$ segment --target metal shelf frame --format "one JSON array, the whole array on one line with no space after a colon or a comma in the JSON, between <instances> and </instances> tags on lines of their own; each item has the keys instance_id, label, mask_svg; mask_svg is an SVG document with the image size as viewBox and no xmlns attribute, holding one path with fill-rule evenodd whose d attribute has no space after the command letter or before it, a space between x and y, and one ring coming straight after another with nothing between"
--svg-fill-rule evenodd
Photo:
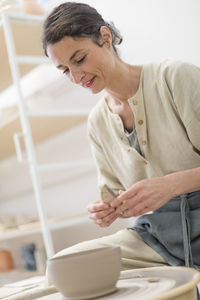
<instances>
[{"instance_id":1,"label":"metal shelf frame","mask_svg":"<svg viewBox=\"0 0 200 300\"><path fill-rule=\"evenodd\" d=\"M92 161L79 161L67 163L43 164L40 165L37 163L35 149L30 126L29 117L64 116L86 116L90 112L86 110L72 110L53 112L48 111L44 112L29 112L26 107L20 82L19 64L37 64L49 62L47 58L41 56L17 55L11 25L12 20L19 22L35 24L41 26L43 21L43 17L37 16L18 14L4 13L2 16L2 24L4 31L9 63L13 82L17 92L17 100L22 131L21 133L15 133L14 139L17 157L19 162L27 162L29 165L30 174L34 191L41 228L42 233L47 256L47 258L51 257L54 253L54 247L51 232L51 227L48 223L47 216L45 210L44 197L41 183L40 172L46 172L71 168L75 166L92 166ZM27 159L25 161L22 155L19 139L20 137L24 138Z\"/></svg>"}]
</instances>

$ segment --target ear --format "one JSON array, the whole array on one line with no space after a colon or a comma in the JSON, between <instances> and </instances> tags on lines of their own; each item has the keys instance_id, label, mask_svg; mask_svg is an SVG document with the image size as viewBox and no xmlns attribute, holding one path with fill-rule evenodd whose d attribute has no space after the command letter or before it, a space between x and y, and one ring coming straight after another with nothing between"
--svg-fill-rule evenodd
<instances>
[{"instance_id":1,"label":"ear","mask_svg":"<svg viewBox=\"0 0 200 300\"><path fill-rule=\"evenodd\" d=\"M111 44L112 46L112 37L110 29L106 26L101 26L100 31L102 43L106 45L108 47L109 45L109 48Z\"/></svg>"}]
</instances>

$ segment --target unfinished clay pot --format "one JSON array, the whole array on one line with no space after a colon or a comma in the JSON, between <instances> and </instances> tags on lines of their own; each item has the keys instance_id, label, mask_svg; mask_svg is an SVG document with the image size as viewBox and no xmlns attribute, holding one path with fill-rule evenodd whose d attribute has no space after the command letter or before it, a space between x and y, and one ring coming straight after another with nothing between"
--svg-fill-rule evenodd
<instances>
[{"instance_id":1,"label":"unfinished clay pot","mask_svg":"<svg viewBox=\"0 0 200 300\"><path fill-rule=\"evenodd\" d=\"M88 299L104 295L115 291L116 287L116 283L119 277L121 264L121 254L120 247L116 247L104 247L68 254L61 256L54 257L48 260L48 270L50 278L53 284L65 297L73 299Z\"/></svg>"}]
</instances>

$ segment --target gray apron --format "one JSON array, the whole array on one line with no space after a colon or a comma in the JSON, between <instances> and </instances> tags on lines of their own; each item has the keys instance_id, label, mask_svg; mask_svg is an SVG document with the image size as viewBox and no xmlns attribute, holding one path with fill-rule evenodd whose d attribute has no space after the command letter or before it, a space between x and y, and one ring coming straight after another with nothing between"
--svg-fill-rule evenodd
<instances>
[{"instance_id":1,"label":"gray apron","mask_svg":"<svg viewBox=\"0 0 200 300\"><path fill-rule=\"evenodd\" d=\"M171 265L192 267L200 270L200 191L199 191L186 194L183 194L172 199L163 206L155 211L151 214L147 214L142 216L137 219L136 224L132 227L142 238L149 245L164 258L166 262Z\"/></svg>"}]
</instances>

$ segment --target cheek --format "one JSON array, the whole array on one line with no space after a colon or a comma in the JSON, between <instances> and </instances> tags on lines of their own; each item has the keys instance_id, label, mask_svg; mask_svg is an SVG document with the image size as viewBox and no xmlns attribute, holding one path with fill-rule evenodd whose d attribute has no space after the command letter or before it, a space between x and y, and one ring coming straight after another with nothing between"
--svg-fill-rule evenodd
<instances>
[{"instance_id":1,"label":"cheek","mask_svg":"<svg viewBox=\"0 0 200 300\"><path fill-rule=\"evenodd\" d=\"M101 68L102 76L106 82L110 80L111 74L111 69L109 63L105 63L103 64L102 64Z\"/></svg>"},{"instance_id":2,"label":"cheek","mask_svg":"<svg viewBox=\"0 0 200 300\"><path fill-rule=\"evenodd\" d=\"M109 64L110 64L107 56L103 55L101 54L103 53L100 53L96 52L95 54L94 52L90 58L90 62L91 72L93 69L94 73L96 71L101 74L102 74L106 73L109 68Z\"/></svg>"},{"instance_id":3,"label":"cheek","mask_svg":"<svg viewBox=\"0 0 200 300\"><path fill-rule=\"evenodd\" d=\"M110 65L109 61L108 61L105 59L104 59L100 61L99 60L98 69L102 77L105 79L108 77L109 77L110 71Z\"/></svg>"}]
</instances>

